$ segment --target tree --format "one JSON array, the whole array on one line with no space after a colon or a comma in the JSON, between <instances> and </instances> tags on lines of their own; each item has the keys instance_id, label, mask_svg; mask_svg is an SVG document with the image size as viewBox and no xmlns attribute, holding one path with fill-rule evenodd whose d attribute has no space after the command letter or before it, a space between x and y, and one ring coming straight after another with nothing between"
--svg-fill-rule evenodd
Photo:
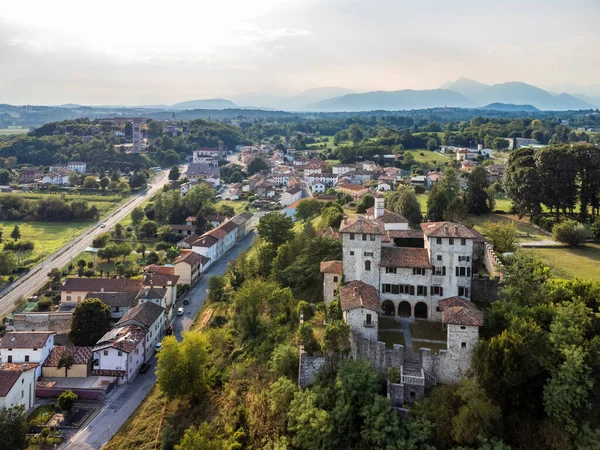
<instances>
[{"instance_id":1,"label":"tree","mask_svg":"<svg viewBox=\"0 0 600 450\"><path fill-rule=\"evenodd\" d=\"M499 253L513 252L516 248L517 236L517 231L515 223L510 221L493 222L487 221L482 225L483 233L495 251Z\"/></svg>"},{"instance_id":2,"label":"tree","mask_svg":"<svg viewBox=\"0 0 600 450\"><path fill-rule=\"evenodd\" d=\"M5 185L9 185L11 181L11 173L10 171L6 169L2 169L1 171L0 169L0 184Z\"/></svg>"},{"instance_id":3,"label":"tree","mask_svg":"<svg viewBox=\"0 0 600 450\"><path fill-rule=\"evenodd\" d=\"M295 448L300 448L308 450L320 450L333 447L329 446L330 422L330 417L328 412L318 406L317 396L311 389L298 391L295 396L289 407L288 418L288 429L292 435L292 442Z\"/></svg>"},{"instance_id":4,"label":"tree","mask_svg":"<svg viewBox=\"0 0 600 450\"><path fill-rule=\"evenodd\" d=\"M169 398L179 398L188 400L194 404L200 403L207 387L208 363L208 345L205 335L196 331L184 332L182 343L178 342L175 336L167 336L163 341L162 351L158 353L157 374L157 382L163 393Z\"/></svg>"},{"instance_id":5,"label":"tree","mask_svg":"<svg viewBox=\"0 0 600 450\"><path fill-rule=\"evenodd\" d=\"M347 129L348 137L354 144L358 144L363 138L363 134L358 124L353 124Z\"/></svg>"},{"instance_id":6,"label":"tree","mask_svg":"<svg viewBox=\"0 0 600 450\"><path fill-rule=\"evenodd\" d=\"M95 176L90 175L90 176L85 177L83 184L83 188L86 189L98 189L100 185Z\"/></svg>"},{"instance_id":7,"label":"tree","mask_svg":"<svg viewBox=\"0 0 600 450\"><path fill-rule=\"evenodd\" d=\"M297 206L295 215L296 219L306 221L318 216L321 210L323 203L315 199L307 199L301 201Z\"/></svg>"},{"instance_id":8,"label":"tree","mask_svg":"<svg viewBox=\"0 0 600 450\"><path fill-rule=\"evenodd\" d=\"M17 269L17 258L13 251L2 251L0 254L0 274L5 275L9 275Z\"/></svg>"},{"instance_id":9,"label":"tree","mask_svg":"<svg viewBox=\"0 0 600 450\"><path fill-rule=\"evenodd\" d=\"M247 167L247 173L251 176L263 170L265 170L269 168L268 164L265 161L262 157L256 157L250 161Z\"/></svg>"},{"instance_id":10,"label":"tree","mask_svg":"<svg viewBox=\"0 0 600 450\"><path fill-rule=\"evenodd\" d=\"M63 351L63 352L59 360L57 365L57 369L65 368L65 377L68 377L68 372L72 367L74 363L74 360L71 354L67 351Z\"/></svg>"},{"instance_id":11,"label":"tree","mask_svg":"<svg viewBox=\"0 0 600 450\"><path fill-rule=\"evenodd\" d=\"M144 219L145 215L144 211L142 207L135 207L131 212L131 216L132 222L134 225L138 225Z\"/></svg>"},{"instance_id":12,"label":"tree","mask_svg":"<svg viewBox=\"0 0 600 450\"><path fill-rule=\"evenodd\" d=\"M204 422L198 426L192 426L186 429L181 441L173 448L176 450L196 450L200 449L205 450L224 450L224 440L216 434L214 429L208 422Z\"/></svg>"},{"instance_id":13,"label":"tree","mask_svg":"<svg viewBox=\"0 0 600 450\"><path fill-rule=\"evenodd\" d=\"M493 140L492 148L495 150L504 150L508 148L509 147L509 143L507 139L502 137L498 137Z\"/></svg>"},{"instance_id":14,"label":"tree","mask_svg":"<svg viewBox=\"0 0 600 450\"><path fill-rule=\"evenodd\" d=\"M356 208L356 212L360 214L364 214L369 208L374 207L375 199L372 194L365 194L361 199L357 205Z\"/></svg>"},{"instance_id":15,"label":"tree","mask_svg":"<svg viewBox=\"0 0 600 450\"><path fill-rule=\"evenodd\" d=\"M110 323L111 319L111 308L100 300L96 298L90 298L84 300L77 305L73 313L71 328L69 336L74 345L85 346L94 346L97 342L111 327Z\"/></svg>"},{"instance_id":16,"label":"tree","mask_svg":"<svg viewBox=\"0 0 600 450\"><path fill-rule=\"evenodd\" d=\"M322 209L321 214L319 225L321 229L330 227L335 228L339 228L344 216L343 210L340 205L335 204L338 206L327 206Z\"/></svg>"},{"instance_id":17,"label":"tree","mask_svg":"<svg viewBox=\"0 0 600 450\"><path fill-rule=\"evenodd\" d=\"M168 177L168 179L172 181L176 181L179 179L180 175L180 171L178 166L176 165L174 165L170 170Z\"/></svg>"},{"instance_id":18,"label":"tree","mask_svg":"<svg viewBox=\"0 0 600 450\"><path fill-rule=\"evenodd\" d=\"M293 228L293 222L291 218L282 213L276 212L271 212L261 217L256 228L259 235L262 238L273 245L276 251L279 246L293 238L294 234L292 230Z\"/></svg>"},{"instance_id":19,"label":"tree","mask_svg":"<svg viewBox=\"0 0 600 450\"><path fill-rule=\"evenodd\" d=\"M487 190L489 186L489 182L487 177L487 173L482 166L476 166L469 175L467 189L465 193L465 204L469 213L474 214L484 214L490 212L488 201L488 195Z\"/></svg>"},{"instance_id":20,"label":"tree","mask_svg":"<svg viewBox=\"0 0 600 450\"><path fill-rule=\"evenodd\" d=\"M304 322L300 326L298 330L298 338L302 343L306 352L311 355L316 351L321 350L319 344L314 335L313 327L308 323Z\"/></svg>"},{"instance_id":21,"label":"tree","mask_svg":"<svg viewBox=\"0 0 600 450\"><path fill-rule=\"evenodd\" d=\"M513 207L520 215L529 214L533 216L538 216L541 212L542 189L541 184L540 174L536 164L535 155L536 150L529 147L524 147L513 150L509 155L503 182L503 186L507 194L512 200Z\"/></svg>"},{"instance_id":22,"label":"tree","mask_svg":"<svg viewBox=\"0 0 600 450\"><path fill-rule=\"evenodd\" d=\"M12 239L16 241L20 239L21 237L21 233L18 224L16 224L13 229L10 236L11 236Z\"/></svg>"},{"instance_id":23,"label":"tree","mask_svg":"<svg viewBox=\"0 0 600 450\"><path fill-rule=\"evenodd\" d=\"M437 222L443 220L444 214L449 204L449 200L447 192L441 184L439 183L433 185L429 193L427 200L427 218L432 221Z\"/></svg>"},{"instance_id":24,"label":"tree","mask_svg":"<svg viewBox=\"0 0 600 450\"><path fill-rule=\"evenodd\" d=\"M156 234L158 230L158 223L152 220L147 220L142 223L138 226L139 231L143 237L148 237L148 238L152 237Z\"/></svg>"},{"instance_id":25,"label":"tree","mask_svg":"<svg viewBox=\"0 0 600 450\"><path fill-rule=\"evenodd\" d=\"M559 221L561 210L565 213L569 210L573 209L576 203L577 195L577 159L568 145L556 145L546 147L537 151L534 156L541 183L541 194L542 202L552 211L554 211L557 221Z\"/></svg>"},{"instance_id":26,"label":"tree","mask_svg":"<svg viewBox=\"0 0 600 450\"><path fill-rule=\"evenodd\" d=\"M468 220L468 213L467 208L463 199L460 195L453 200L449 204L443 214L443 220L456 223L461 223L465 224Z\"/></svg>"},{"instance_id":27,"label":"tree","mask_svg":"<svg viewBox=\"0 0 600 450\"><path fill-rule=\"evenodd\" d=\"M555 224L552 230L554 240L575 247L585 243L586 239L586 231L583 225L573 220L564 220L563 222Z\"/></svg>"},{"instance_id":28,"label":"tree","mask_svg":"<svg viewBox=\"0 0 600 450\"><path fill-rule=\"evenodd\" d=\"M57 400L57 404L59 408L65 411L70 411L73 407L78 398L78 396L70 390L68 389L61 393Z\"/></svg>"},{"instance_id":29,"label":"tree","mask_svg":"<svg viewBox=\"0 0 600 450\"><path fill-rule=\"evenodd\" d=\"M0 442L2 442L2 446L7 449L22 450L27 447L26 433L28 428L27 418L26 417L24 405L17 405L19 406L7 407L0 409Z\"/></svg>"},{"instance_id":30,"label":"tree","mask_svg":"<svg viewBox=\"0 0 600 450\"><path fill-rule=\"evenodd\" d=\"M394 206L394 211L398 213L408 220L412 224L420 224L422 219L421 207L414 190L410 189L404 189L399 194L399 196Z\"/></svg>"},{"instance_id":31,"label":"tree","mask_svg":"<svg viewBox=\"0 0 600 450\"><path fill-rule=\"evenodd\" d=\"M225 292L225 281L224 277L220 276L210 276L208 283L208 298L212 301L219 302L223 300Z\"/></svg>"},{"instance_id":32,"label":"tree","mask_svg":"<svg viewBox=\"0 0 600 450\"><path fill-rule=\"evenodd\" d=\"M107 233L102 233L102 234L93 239L92 244L93 247L98 248L102 248L106 246L110 237L111 236Z\"/></svg>"},{"instance_id":33,"label":"tree","mask_svg":"<svg viewBox=\"0 0 600 450\"><path fill-rule=\"evenodd\" d=\"M106 177L102 177L99 182L99 184L102 190L105 190L108 186L110 183L110 179Z\"/></svg>"},{"instance_id":34,"label":"tree","mask_svg":"<svg viewBox=\"0 0 600 450\"><path fill-rule=\"evenodd\" d=\"M275 348L269 361L269 371L278 377L283 376L287 377L291 380L296 380L298 373L298 348L289 344L280 344Z\"/></svg>"},{"instance_id":35,"label":"tree","mask_svg":"<svg viewBox=\"0 0 600 450\"><path fill-rule=\"evenodd\" d=\"M78 186L80 183L80 177L78 173L76 172L72 172L69 176L69 184L72 186Z\"/></svg>"}]
</instances>

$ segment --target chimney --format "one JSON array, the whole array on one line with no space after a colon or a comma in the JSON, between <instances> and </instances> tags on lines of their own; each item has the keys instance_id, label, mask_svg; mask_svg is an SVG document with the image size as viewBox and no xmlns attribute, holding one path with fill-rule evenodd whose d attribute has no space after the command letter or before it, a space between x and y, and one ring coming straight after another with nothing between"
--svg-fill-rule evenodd
<instances>
[{"instance_id":1,"label":"chimney","mask_svg":"<svg viewBox=\"0 0 600 450\"><path fill-rule=\"evenodd\" d=\"M458 227L456 224L454 227L454 231L457 236L458 234Z\"/></svg>"}]
</instances>

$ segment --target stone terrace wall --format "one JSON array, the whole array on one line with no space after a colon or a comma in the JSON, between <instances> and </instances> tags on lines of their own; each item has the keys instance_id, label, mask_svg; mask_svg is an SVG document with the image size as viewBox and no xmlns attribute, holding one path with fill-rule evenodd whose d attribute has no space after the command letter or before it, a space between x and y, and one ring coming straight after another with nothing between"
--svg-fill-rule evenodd
<instances>
[{"instance_id":1,"label":"stone terrace wall","mask_svg":"<svg viewBox=\"0 0 600 450\"><path fill-rule=\"evenodd\" d=\"M367 360L372 364L374 368L381 372L383 375L387 375L387 369L391 367L400 368L404 362L404 345L394 344L392 349L387 349L384 342L369 340L353 334L352 345L352 354L355 359L363 359Z\"/></svg>"},{"instance_id":2,"label":"stone terrace wall","mask_svg":"<svg viewBox=\"0 0 600 450\"><path fill-rule=\"evenodd\" d=\"M458 384L461 380L471 368L471 362L472 350L458 350L452 351L444 350L440 350L438 354L432 354L430 349L426 348L421 348L420 350L423 369L436 378L438 383L449 384Z\"/></svg>"},{"instance_id":3,"label":"stone terrace wall","mask_svg":"<svg viewBox=\"0 0 600 450\"><path fill-rule=\"evenodd\" d=\"M478 301L492 302L498 299L499 277L495 277L493 280L486 277L482 278L478 274L474 274L471 280L471 300Z\"/></svg>"},{"instance_id":4,"label":"stone terrace wall","mask_svg":"<svg viewBox=\"0 0 600 450\"><path fill-rule=\"evenodd\" d=\"M314 383L316 377L328 361L325 355L316 355L311 356L302 349L300 349L299 358L299 373L298 382L300 387L304 388Z\"/></svg>"},{"instance_id":5,"label":"stone terrace wall","mask_svg":"<svg viewBox=\"0 0 600 450\"><path fill-rule=\"evenodd\" d=\"M73 312L31 312L29 313L20 313L14 314L14 326L16 331L55 331L61 333L65 333L70 330Z\"/></svg>"}]
</instances>

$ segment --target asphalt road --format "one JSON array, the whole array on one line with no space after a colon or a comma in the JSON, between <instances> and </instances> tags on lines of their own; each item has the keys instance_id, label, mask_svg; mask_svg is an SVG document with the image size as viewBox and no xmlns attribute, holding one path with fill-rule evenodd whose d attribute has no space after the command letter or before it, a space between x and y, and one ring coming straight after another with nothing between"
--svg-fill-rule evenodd
<instances>
[{"instance_id":1,"label":"asphalt road","mask_svg":"<svg viewBox=\"0 0 600 450\"><path fill-rule=\"evenodd\" d=\"M85 230L77 237L35 266L25 275L0 293L0 318L9 313L15 306L15 302L21 297L29 298L48 281L47 274L54 268L62 268L86 248L91 245L94 238L100 234L107 231L128 215L131 211L157 192L168 182L167 172L160 172L151 183L152 188L130 199L89 228ZM106 224L105 228L101 228L102 223Z\"/></svg>"},{"instance_id":2,"label":"asphalt road","mask_svg":"<svg viewBox=\"0 0 600 450\"><path fill-rule=\"evenodd\" d=\"M157 380L154 371L156 364L155 358L152 361L153 369L144 374L138 375L130 385L121 386L110 394L103 408L96 417L66 443L60 447L64 449L81 450L100 449L119 429L124 422L129 418L151 390ZM176 336L180 339L183 331L189 330L205 300L208 290L208 279L214 275L223 275L227 269L228 262L238 257L240 253L248 248L253 240L254 232L252 232L237 244L213 266L208 271L192 289L189 294L190 305L185 306L186 312L183 316L176 316L173 322Z\"/></svg>"}]
</instances>

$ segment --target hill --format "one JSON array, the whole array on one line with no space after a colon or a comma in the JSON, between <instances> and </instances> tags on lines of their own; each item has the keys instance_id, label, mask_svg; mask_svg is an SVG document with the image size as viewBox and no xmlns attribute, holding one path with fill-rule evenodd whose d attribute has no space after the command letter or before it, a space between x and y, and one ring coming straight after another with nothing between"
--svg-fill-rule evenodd
<instances>
[{"instance_id":1,"label":"hill","mask_svg":"<svg viewBox=\"0 0 600 450\"><path fill-rule=\"evenodd\" d=\"M238 106L230 100L222 99L204 99L200 100L196 100L188 101L177 103L171 106L171 108L176 109L220 109L237 108Z\"/></svg>"},{"instance_id":2,"label":"hill","mask_svg":"<svg viewBox=\"0 0 600 450\"><path fill-rule=\"evenodd\" d=\"M419 109L448 106L463 107L468 107L473 106L472 102L461 94L454 91L442 89L436 89L432 90L409 90L387 91L377 91L358 94L349 94L320 101L309 105L309 109L323 111L359 111L382 110L402 110Z\"/></svg>"},{"instance_id":3,"label":"hill","mask_svg":"<svg viewBox=\"0 0 600 450\"><path fill-rule=\"evenodd\" d=\"M520 105L501 103L494 103L481 107L478 109L487 110L504 111L511 112L520 111L535 112L539 112L539 109L531 105Z\"/></svg>"}]
</instances>

